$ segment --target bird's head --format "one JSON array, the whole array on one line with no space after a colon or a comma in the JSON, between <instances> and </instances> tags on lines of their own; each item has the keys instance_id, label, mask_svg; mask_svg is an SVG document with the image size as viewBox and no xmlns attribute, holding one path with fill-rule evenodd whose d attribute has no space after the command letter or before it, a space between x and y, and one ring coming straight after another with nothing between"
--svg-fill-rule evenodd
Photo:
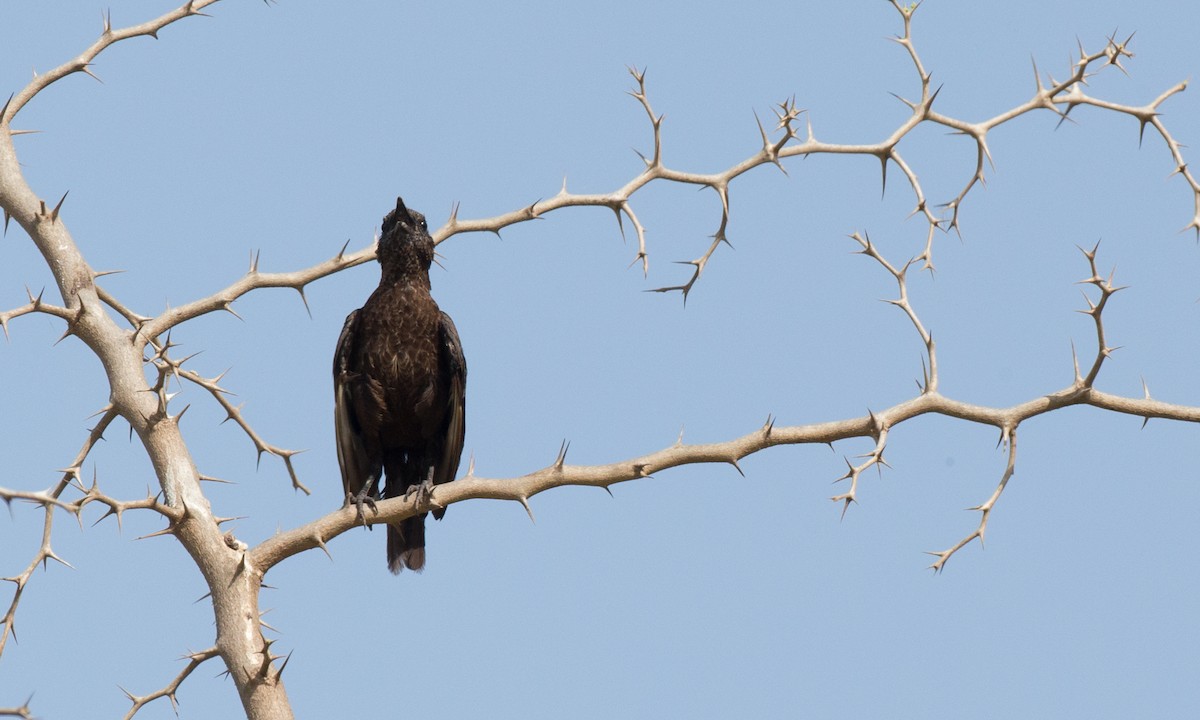
<instances>
[{"instance_id":1,"label":"bird's head","mask_svg":"<svg viewBox=\"0 0 1200 720\"><path fill-rule=\"evenodd\" d=\"M398 197L395 208L383 218L381 232L376 253L386 275L421 275L426 276L434 257L434 242L428 231L426 219L421 213L407 208L402 199Z\"/></svg>"}]
</instances>

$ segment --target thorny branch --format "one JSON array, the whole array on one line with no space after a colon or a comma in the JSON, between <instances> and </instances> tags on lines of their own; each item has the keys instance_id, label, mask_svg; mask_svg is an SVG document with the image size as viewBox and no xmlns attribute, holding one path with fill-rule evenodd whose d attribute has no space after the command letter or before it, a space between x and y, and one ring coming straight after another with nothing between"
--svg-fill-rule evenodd
<instances>
[{"instance_id":1,"label":"thorny branch","mask_svg":"<svg viewBox=\"0 0 1200 720\"><path fill-rule=\"evenodd\" d=\"M23 720L33 720L34 716L30 708L30 702L33 700L31 695L21 706L0 708L0 717L14 717Z\"/></svg>"},{"instance_id":2,"label":"thorny branch","mask_svg":"<svg viewBox=\"0 0 1200 720\"><path fill-rule=\"evenodd\" d=\"M681 284L654 288L655 292L680 292L685 301L719 246L730 242L727 232L730 216L729 187L735 178L766 163L773 164L786 174L782 159L820 154L867 154L880 160L884 190L889 162L897 166L904 175L915 198L914 214L921 215L927 225L925 250L914 259L925 269L933 269L933 243L937 230L961 232L960 209L974 185L985 182L985 161L992 162L986 136L992 129L1035 110L1047 109L1065 120L1078 104L1132 116L1139 121L1139 142L1147 124L1160 133L1176 164L1172 174L1180 174L1193 190L1194 216L1185 229L1192 228L1200 239L1200 185L1182 156L1182 145L1167 131L1158 108L1170 97L1187 88L1183 81L1143 106L1127 105L1090 97L1081 90L1089 77L1111 65L1124 70L1120 59L1133 56L1127 44L1110 37L1103 49L1089 54L1082 50L1065 80L1044 84L1035 64L1035 93L1028 101L988 119L974 123L940 113L932 108L938 95L915 47L911 24L916 8L892 3L904 19L904 34L893 39L908 52L920 82L920 99L913 101L897 96L913 113L881 143L861 145L827 143L816 140L810 117L803 141L795 126L804 112L791 97L775 106L775 137L757 120L761 147L753 154L721 172L706 174L683 171L668 167L663 160L663 117L650 104L644 70L628 69L638 87L629 94L638 101L651 124L653 149L648 156L641 153L643 171L614 192L595 194L569 193L565 179L558 194L497 216L470 220L459 219L459 204L455 204L446 223L432 234L438 244L457 234L471 232L499 232L505 227L540 218L552 211L568 207L607 207L615 213L622 234L626 217L634 228L639 244L632 264L640 263L646 275L650 264L645 229L632 208L631 197L641 188L657 180L695 185L716 191L722 211L710 243L699 257L678 262L693 267L689 278ZM976 161L973 173L957 196L941 205L950 215L941 218L933 212L918 176L899 152L900 143L912 130L926 122L937 123L969 137L976 143ZM259 273L255 257L247 274L220 292L171 310L156 318L144 320L144 332L154 337L187 320L217 310L232 312L232 302L253 289L288 286L303 295L305 285L334 273L374 259L373 244L347 256L345 246L334 258L302 270L286 273Z\"/></svg>"},{"instance_id":3,"label":"thorny branch","mask_svg":"<svg viewBox=\"0 0 1200 720\"><path fill-rule=\"evenodd\" d=\"M1139 121L1139 141L1149 125L1164 139L1179 174L1193 191L1194 213L1189 227L1200 237L1200 184L1183 159L1182 148L1162 122L1159 107L1187 85L1179 82L1146 105L1127 105L1092 97L1082 89L1089 77L1111 65L1124 72L1129 42L1110 37L1102 50L1088 54L1082 47L1062 82L1034 68L1035 91L1028 101L977 123L951 117L932 109L938 94L913 42L912 19L917 7L891 2L903 19L903 34L893 39L907 52L921 84L918 100L899 99L913 112L886 138L874 144L847 145L818 142L809 116L803 136L796 127L804 111L791 98L775 107L776 125L769 131L756 116L761 145L748 157L719 173L703 174L668 168L663 159L663 117L650 106L644 71L629 69L637 88L631 92L651 122L652 148L637 176L607 194L570 194L565 181L556 195L502 215L474 220L459 220L457 204L434 238L439 243L458 233L500 230L565 207L600 206L613 210L623 237L627 219L639 240L633 263L649 271L646 231L630 203L634 193L657 180L713 189L722 209L713 236L701 256L683 263L692 267L687 281L655 290L680 293L685 301L720 244L729 243L730 185L738 176L768 162L787 174L784 159L821 153L869 155L879 159L884 191L890 163L906 178L927 229L924 250L899 267L886 260L864 232L852 235L864 254L876 260L897 282L900 297L887 301L904 310L925 346L927 364L917 397L859 418L779 428L773 418L748 435L719 443L686 446L683 441L648 455L599 466L566 465L566 446L549 467L511 480L476 477L473 464L466 477L434 489L431 494L381 501L370 523L393 521L436 507L472 498L507 499L530 509L529 499L541 491L566 485L608 486L685 464L715 462L737 466L740 458L779 444L830 443L853 438L872 438L876 446L857 465L847 459L849 488L832 499L846 508L858 500L859 476L873 466L882 471L889 430L912 417L933 413L997 427L1009 453L1006 467L992 497L974 509L981 512L978 528L947 550L933 553L938 572L953 554L984 534L990 513L1015 471L1017 427L1029 418L1074 404L1140 416L1200 422L1200 408L1163 403L1150 397L1130 398L1108 394L1094 387L1104 360L1111 352L1100 317L1111 295L1121 289L1097 272L1094 249L1085 253L1099 298L1086 300L1097 334L1097 355L1085 376L1075 360L1074 382L1060 390L1005 409L977 406L940 395L935 343L908 299L907 269L932 269L935 231L961 233L960 210L971 189L985 180L984 163L992 159L986 137L992 129L1034 110L1051 110L1063 121L1081 104L1133 117ZM178 20L196 15L219 0L192 0L153 21L116 30L106 14L100 37L79 56L35 78L0 107L0 195L5 231L14 217L46 255L60 251L51 264L64 297L62 307L29 294L29 303L0 313L0 328L8 335L8 321L38 311L66 321L66 334L79 334L109 368L124 368L116 340L127 341L136 351L131 362L155 368L153 384L142 375L139 392L154 402L138 404L113 387L113 398L63 477L45 491L0 489L0 499L38 504L44 513L42 540L29 566L8 580L17 587L0 626L0 654L13 631L16 609L34 569L58 558L50 544L55 509L80 517L86 504L99 503L120 522L125 509L151 509L168 519L167 530L207 563L197 561L212 590L218 625L216 646L187 656L189 664L165 687L146 696L131 695L130 718L149 701L166 696L174 707L179 686L199 664L221 654L251 717L291 717L269 642L263 638L256 596L264 573L289 556L320 546L357 524L353 510L339 510L251 547L218 529L223 520L177 495L186 485L190 455L173 434L184 411L170 415L169 377L204 388L249 437L257 451L282 458L295 488L303 490L291 461L295 453L264 442L230 401L219 376L210 379L182 366L190 359L173 357L170 332L184 322L218 310L237 315L232 303L251 291L277 286L296 290L307 307L304 289L309 283L375 258L373 244L348 254L345 246L330 260L293 272L260 273L256 254L245 274L220 291L153 316L139 315L100 287L59 219L64 197L51 208L27 189L11 148L12 121L28 103L57 80L75 73L92 74L92 61L110 45L132 37L151 36ZM137 501L119 501L83 484L79 473L91 449L117 415L136 425L156 466L165 499L153 494ZM900 154L899 145L912 130L928 121L970 137L976 145L976 166L958 194L934 213L915 171ZM101 304L130 324L129 332L84 316ZM28 702L0 713L29 718ZM69 487L81 494L71 501L62 496ZM221 612L236 604L236 619Z\"/></svg>"},{"instance_id":4,"label":"thorny branch","mask_svg":"<svg viewBox=\"0 0 1200 720\"><path fill-rule=\"evenodd\" d=\"M942 395L935 387L936 373L929 372L918 396L883 410L869 411L866 416L810 425L779 427L771 417L758 431L721 443L686 445L681 440L658 452L605 465L579 466L565 465L565 450L547 468L515 478L491 479L476 477L473 462L465 477L438 487L426 498L399 498L378 502L378 513L366 519L368 523L392 522L456 502L484 498L515 501L528 510L531 497L550 488L574 485L608 488L614 484L644 478L668 468L701 463L724 463L739 468L740 459L773 446L797 444L830 444L847 439L868 437L875 440L875 448L857 465L847 459L848 472L834 481L850 480L850 489L830 499L842 504L842 515L857 496L859 476L871 467L888 467L883 457L890 428L924 414L937 414L996 427L1009 452L1008 465L996 490L986 502L971 509L982 512L979 527L948 550L932 553L939 558L931 567L940 572L951 556L977 538L983 540L988 517L1015 470L1017 426L1030 418L1067 407L1085 405L1145 418L1158 417L1200 424L1200 408L1152 400L1147 389L1141 399L1109 394L1094 388L1095 374L1082 378L1076 365L1072 383L1064 388L1005 409L967 403ZM249 551L250 564L263 574L287 557L319 547L329 554L328 541L361 523L353 508L344 508L295 529L275 535ZM888 301L905 311L929 351L930 365L936 367L932 338L908 301L903 271L884 258L864 236L853 235L864 251L897 279L903 301ZM1104 357L1112 350L1103 342L1102 302L1117 290L1108 278L1090 282L1101 288L1103 301L1088 302L1100 339L1094 369L1096 374ZM1084 252L1095 277L1095 250ZM912 257L902 268L911 267L918 259Z\"/></svg>"},{"instance_id":5,"label":"thorny branch","mask_svg":"<svg viewBox=\"0 0 1200 720\"><path fill-rule=\"evenodd\" d=\"M220 382L228 370L213 378L206 378L196 372L181 367L196 354L177 360L169 355L169 349L179 346L171 342L169 328L166 339L160 341L157 333L146 337L145 343L154 351L153 357L145 361L157 368L158 376L152 388L159 397L160 405L165 408L174 395L168 392L166 383L169 376L173 375L177 381L186 380L207 390L226 413L226 421L233 420L254 444L260 462L263 452L278 457L283 461L294 489L302 491L307 495L312 493L298 478L292 458L302 451L283 448L267 442L251 425L242 412L242 405L234 405L229 399L231 392L220 386ZM100 300L110 307L129 323L136 333L140 333L151 319L135 312L126 306L102 287L97 285L97 294ZM254 255L249 275L257 275L257 255ZM343 267L348 267L358 263L351 259ZM344 256L340 252L333 262L339 262ZM303 283L298 288L303 299ZM187 407L174 417L182 416ZM236 314L231 308L226 307L226 311Z\"/></svg>"},{"instance_id":6,"label":"thorny branch","mask_svg":"<svg viewBox=\"0 0 1200 720\"><path fill-rule=\"evenodd\" d=\"M980 520L976 529L947 550L926 553L938 559L928 567L940 573L951 556L977 538L983 544L988 519L995 503L999 498L1015 471L1016 445L1016 437L1015 428L1007 428L1002 431L1002 442L1006 442L1008 446L1008 460L1003 474L1000 481L992 495L982 504L968 509L981 512Z\"/></svg>"},{"instance_id":7,"label":"thorny branch","mask_svg":"<svg viewBox=\"0 0 1200 720\"><path fill-rule=\"evenodd\" d=\"M139 507L154 508L170 521L164 532L176 537L195 561L211 591L216 627L216 647L236 685L248 718L291 718L284 687L259 625L257 607L259 586L241 569L237 540L223 533L200 486L201 477L178 428L179 414L170 415L164 375L152 388L146 379L144 350L149 343L157 353L170 344L152 344L159 339L150 317L143 320L121 308L119 303L102 300L95 282L100 275L88 266L61 213L66 194L51 208L27 183L13 143L12 120L29 101L59 79L76 72L89 73L92 60L112 43L141 35L155 36L161 28L195 14L217 0L189 0L186 4L150 22L117 30L106 16L99 39L75 59L34 79L0 107L0 201L6 226L14 219L27 233L53 273L62 299L62 307L43 305L31 296L29 307L5 313L4 321L36 309L56 315L66 321L66 334L74 335L97 356L109 380L110 404L79 458L40 502L45 516L40 547L26 570L8 579L17 586L3 621L2 642L12 633L16 609L35 566L59 559L51 545L54 510L61 507L78 516L87 502L103 502L118 519L124 510ZM101 494L94 481L91 489L84 488L78 477L84 456L109 422L118 415L127 421L140 440L155 471L163 500L151 497L139 502L118 501ZM63 491L73 485L86 495L64 508ZM125 331L109 312L114 311L135 327Z\"/></svg>"},{"instance_id":8,"label":"thorny branch","mask_svg":"<svg viewBox=\"0 0 1200 720\"><path fill-rule=\"evenodd\" d=\"M122 688L122 690L132 703L132 706L123 719L130 720L144 707L152 701L165 697L169 700L173 710L178 716L178 705L176 694L183 681L201 664L219 654L215 646L202 651L189 653L184 656L189 662L172 681L162 688L143 696L137 696Z\"/></svg>"},{"instance_id":9,"label":"thorny branch","mask_svg":"<svg viewBox=\"0 0 1200 720\"><path fill-rule=\"evenodd\" d=\"M95 78L90 66L96 57L111 45L134 37L147 36L157 38L157 33L165 27L185 17L205 15L200 11L220 0L190 0L182 6L153 20L120 29L113 29L110 11L104 14L101 36L77 57L43 74L35 74L30 83L10 98L0 111L0 126L10 122L29 101L52 84L66 76L80 72Z\"/></svg>"},{"instance_id":10,"label":"thorny branch","mask_svg":"<svg viewBox=\"0 0 1200 720\"><path fill-rule=\"evenodd\" d=\"M0 487L0 499L10 506L14 500L42 506L43 512L43 527L40 545L29 564L19 574L1 578L15 585L14 594L4 615L0 620L0 654L2 654L10 636L15 636L15 620L17 609L26 587L38 565L47 566L49 559L70 567L68 562L56 554L51 545L54 513L56 508L71 514L82 523L82 511L88 504L97 503L106 506L106 511L94 524L114 515L120 525L124 511L136 509L152 509L168 517L176 516L178 511L163 504L154 496L132 501L120 501L101 492L94 476L89 488L83 485L81 475L83 464L94 446L98 443L117 414L110 404L99 412L100 419L90 431L79 452L54 485L44 491L21 491ZM82 494L78 498L68 501L61 499L68 487Z\"/></svg>"}]
</instances>

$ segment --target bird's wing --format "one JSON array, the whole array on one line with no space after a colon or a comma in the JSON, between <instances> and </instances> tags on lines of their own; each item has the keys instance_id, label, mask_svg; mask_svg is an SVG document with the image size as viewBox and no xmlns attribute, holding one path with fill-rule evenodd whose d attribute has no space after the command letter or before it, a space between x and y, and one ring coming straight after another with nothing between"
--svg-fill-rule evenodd
<instances>
[{"instance_id":1,"label":"bird's wing","mask_svg":"<svg viewBox=\"0 0 1200 720\"><path fill-rule=\"evenodd\" d=\"M446 379L449 390L447 398L448 410L445 428L443 452L435 472L434 483L451 482L456 477L463 448L465 432L465 391L467 375L467 365L457 330L450 316L441 311L439 324L440 336L440 353L441 371Z\"/></svg>"},{"instance_id":2,"label":"bird's wing","mask_svg":"<svg viewBox=\"0 0 1200 720\"><path fill-rule=\"evenodd\" d=\"M356 366L355 349L357 341L359 311L355 310L347 316L338 340L333 366L335 405L335 425L337 453L346 495L356 494L361 491L370 478L372 464L364 444L360 425L354 412L358 404L355 395L362 390Z\"/></svg>"}]
</instances>

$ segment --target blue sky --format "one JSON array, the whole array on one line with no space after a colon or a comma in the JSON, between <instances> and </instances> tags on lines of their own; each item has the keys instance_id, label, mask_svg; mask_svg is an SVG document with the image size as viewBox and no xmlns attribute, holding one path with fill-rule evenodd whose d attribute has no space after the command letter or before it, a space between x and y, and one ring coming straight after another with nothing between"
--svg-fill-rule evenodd
<instances>
[{"instance_id":1,"label":"blue sky","mask_svg":"<svg viewBox=\"0 0 1200 720\"><path fill-rule=\"evenodd\" d=\"M1016 474L991 517L986 551L972 544L933 577L923 551L944 549L969 532L1005 466L994 428L924 416L893 429L883 475L867 474L845 519L828 499L848 457L870 450L869 441L774 449L730 466L689 466L603 491L568 487L533 498L534 525L519 505L480 500L454 506L429 532L428 570L395 578L386 572L382 533L348 532L330 545L274 569L262 602L290 660L285 677L298 716L611 717L1195 717L1197 653L1194 427L1074 408L1022 424ZM72 76L37 97L13 124L43 131L17 140L29 183L47 199L70 191L62 215L93 268L126 270L103 284L144 315L206 295L237 279L255 250L265 271L295 270L367 243L397 194L440 226L458 201L463 219L503 213L559 191L611 192L636 174L651 137L624 66L644 67L670 167L720 171L758 150L757 114L794 95L822 141L865 144L885 138L909 112L888 93L915 96L918 83L903 49L885 39L902 28L887 2L683 4L312 3L226 0L201 17L109 49L94 66L103 83ZM909 189L894 168L882 200L875 158L819 156L750 171L731 186L730 248L721 246L688 301L642 291L682 281L720 219L714 194L656 183L632 199L649 235L650 278L627 266L635 255L608 210L568 209L495 235L458 235L441 246L433 293L458 324L470 365L467 448L482 475L507 478L547 466L566 437L572 463L605 463L685 442L721 441L755 430L771 412L783 426L853 417L913 396L922 346L892 298L894 281L845 236L865 230L893 262L918 252L925 239ZM1076 282L1089 274L1076 245L1100 244L1099 265L1127 286L1104 315L1115 353L1097 386L1112 392L1200 405L1200 249L1183 228L1194 208L1161 140L1149 134L1139 150L1135 120L1082 107L1060 128L1049 112L1029 114L991 133L995 169L964 203L962 236L938 235L935 274L910 279L912 302L938 342L943 394L1003 408L1069 385L1072 341L1090 359L1096 339ZM214 640L202 579L171 539L134 540L162 523L131 512L121 533L93 507L79 525L58 517L53 547L76 567L37 572L18 611L18 639L0 659L0 706L33 698L39 718L118 717L128 706L118 684L140 694L161 687L184 666L177 658ZM312 496L293 493L281 463L263 458L199 388L184 387L185 433L201 471L236 483L207 488L217 515L243 515L234 532L251 543L335 509L342 499L333 441L329 363L342 319L371 293L379 271L369 264L308 287L311 320L293 291L262 291L237 302L239 315L203 317L174 333L201 373L220 373L268 442L306 450L296 465ZM1024 102L1034 90L1031 62L1061 78L1079 40L1095 51L1110 33L1136 31L1129 76L1105 71L1088 88L1097 97L1139 105L1199 71L1192 3L927 3L916 13L915 38L946 114L977 121ZM0 353L1 486L44 489L74 455L107 395L98 363L50 317L14 319ZM9 0L0 9L0 89L5 95L83 49L100 31L100 5ZM924 126L900 145L933 202L949 201L974 169L970 141ZM138 498L155 479L119 421L85 467L112 496ZM28 239L14 226L0 245L0 308L54 282ZM181 718L230 717L241 711L233 687L210 661L179 690ZM22 569L39 541L41 513L17 503L0 524L0 575ZM1163 105L1164 119L1181 143L1200 143L1200 103L1191 89ZM111 10L116 26L158 16L170 3L130 0ZM174 717L161 700L138 717Z\"/></svg>"}]
</instances>

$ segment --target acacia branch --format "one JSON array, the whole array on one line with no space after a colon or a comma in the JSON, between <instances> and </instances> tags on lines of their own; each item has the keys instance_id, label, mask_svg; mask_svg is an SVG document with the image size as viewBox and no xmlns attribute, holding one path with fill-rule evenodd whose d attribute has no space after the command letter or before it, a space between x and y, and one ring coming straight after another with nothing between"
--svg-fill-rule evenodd
<instances>
[{"instance_id":1,"label":"acacia branch","mask_svg":"<svg viewBox=\"0 0 1200 720\"><path fill-rule=\"evenodd\" d=\"M117 414L110 404L100 411L101 418L90 431L81 448L70 465L64 469L62 477L48 490L36 493L0 488L0 499L10 506L13 500L22 500L40 505L43 509L43 525L40 543L31 560L19 574L1 578L16 585L6 613L0 619L0 655L2 655L9 637L14 634L16 612L27 584L40 563L44 568L50 559L70 567L70 564L57 555L51 546L54 512L56 506L78 516L86 502L65 503L60 499L63 492L73 484L82 489L80 482L80 470L87 457Z\"/></svg>"},{"instance_id":2,"label":"acacia branch","mask_svg":"<svg viewBox=\"0 0 1200 720\"><path fill-rule=\"evenodd\" d=\"M215 646L199 652L191 652L184 656L189 662L172 681L162 688L143 696L137 696L122 688L122 690L132 703L132 706L123 719L130 720L145 706L155 700L166 697L169 701L177 716L179 712L176 694L180 686L197 667L206 661L220 654Z\"/></svg>"},{"instance_id":3,"label":"acacia branch","mask_svg":"<svg viewBox=\"0 0 1200 720\"><path fill-rule=\"evenodd\" d=\"M117 415L115 409L110 405L100 411L101 418L90 431L79 452L55 485L43 491L21 491L0 487L0 500L11 506L13 501L21 501L41 506L43 510L43 523L41 541L31 560L19 574L1 578L15 585L14 593L4 614L0 619L0 655L2 655L10 635L15 637L15 620L18 607L28 582L39 565L46 569L49 559L70 567L70 563L59 556L52 547L54 509L60 509L72 515L82 522L82 511L88 504L97 503L107 506L107 510L94 524L114 515L120 526L125 510L151 509L169 518L180 518L179 510L165 505L154 495L135 501L122 501L101 493L95 475L89 488L82 486L80 471L88 455ZM64 501L61 495L72 486L83 494L73 501Z\"/></svg>"},{"instance_id":4,"label":"acacia branch","mask_svg":"<svg viewBox=\"0 0 1200 720\"><path fill-rule=\"evenodd\" d=\"M901 298L887 301L903 310L925 344L929 366L920 395L881 411L871 411L865 416L802 426L777 427L773 418L753 433L720 443L685 445L681 440L657 452L604 465L588 466L565 465L565 450L547 468L515 478L493 479L476 477L473 461L465 477L434 488L430 495L388 499L377 503L377 512L365 519L366 524L390 523L457 502L483 498L515 501L528 510L531 497L552 488L575 485L608 488L614 484L646 478L662 470L693 464L726 463L740 470L740 459L777 445L826 444L864 436L875 440L874 449L857 465L847 459L848 472L835 481L850 480L849 490L830 499L841 504L843 517L850 504L858 501L858 480L864 470L888 466L883 457L890 429L917 416L936 414L996 427L1009 447L1009 466L992 498L975 508L983 513L977 529L949 550L939 552L933 569L940 571L953 554L976 538L982 539L990 512L1014 472L1016 427L1029 418L1071 406L1084 405L1145 418L1156 417L1200 424L1200 407L1166 403L1152 399L1147 389L1143 398L1124 397L1100 391L1093 386L1103 358L1111 351L1104 339L1102 313L1110 296L1120 289L1096 273L1095 250L1084 252L1094 276L1084 281L1100 287L1102 299L1085 310L1095 321L1099 348L1093 369L1085 379L1076 368L1072 385L1007 408L981 406L946 397L936 389L937 361L932 337L909 302L904 272L917 260L911 259L899 269L882 256L866 236L856 233L851 236L863 247L862 253L876 260L897 280ZM248 562L260 575L290 556L318 547L328 553L328 541L361 523L354 508L346 507L266 540L247 552Z\"/></svg>"},{"instance_id":5,"label":"acacia branch","mask_svg":"<svg viewBox=\"0 0 1200 720\"><path fill-rule=\"evenodd\" d=\"M1002 429L1002 443L1008 443L1008 461L1000 481L995 490L986 502L968 509L981 512L979 523L975 530L946 550L926 553L938 558L929 566L936 573L940 573L951 556L977 538L983 546L987 523L994 505L1004 490L1015 471L1016 443L1016 433L1015 427Z\"/></svg>"},{"instance_id":6,"label":"acacia branch","mask_svg":"<svg viewBox=\"0 0 1200 720\"><path fill-rule=\"evenodd\" d=\"M169 349L176 346L171 342L169 328L165 342L147 335L145 339L155 354L147 361L155 365L159 373L157 382L151 389L159 396L159 409L165 413L172 394L166 391L166 379L173 374L177 381L186 380L207 390L227 414L225 421L233 420L243 431L254 445L260 462L263 452L278 457L284 464L294 489L302 491L307 495L312 493L299 479L292 458L303 451L286 449L267 442L250 424L242 412L242 405L234 405L229 398L232 393L219 385L227 370L214 378L208 378L182 366L196 354L179 359L169 356ZM98 297L122 316L137 333L152 319L134 312L97 284ZM303 286L312 280L303 272L292 274L290 283L275 286L294 287L303 295ZM343 250L333 261L357 264L361 262L345 256ZM263 275L257 273L257 256L254 257L251 274ZM281 274L275 274L274 278L268 277L268 282L275 282ZM187 410L185 406L175 418L179 417Z\"/></svg>"},{"instance_id":7,"label":"acacia branch","mask_svg":"<svg viewBox=\"0 0 1200 720\"><path fill-rule=\"evenodd\" d=\"M112 27L110 13L104 13L102 32L95 42L76 57L43 74L35 73L31 82L10 98L0 111L0 128L10 122L24 106L39 93L60 79L75 73L84 73L95 78L91 66L96 57L113 44L133 37L146 36L157 38L157 33L168 25L186 17L204 15L200 10L220 0L190 0L182 6L155 19L140 24L118 29Z\"/></svg>"},{"instance_id":8,"label":"acacia branch","mask_svg":"<svg viewBox=\"0 0 1200 720\"><path fill-rule=\"evenodd\" d=\"M41 292L35 297L30 290L25 288L30 301L24 305L7 311L0 311L0 327L6 339L9 339L8 322L12 319L33 313L42 313L70 321L74 314L65 308L43 301Z\"/></svg>"},{"instance_id":9,"label":"acacia branch","mask_svg":"<svg viewBox=\"0 0 1200 720\"><path fill-rule=\"evenodd\" d=\"M229 398L230 392L218 385L225 372L213 378L206 378L191 370L181 368L182 361L170 366L173 361L164 357L164 364L169 365L176 375L207 390L226 413L226 418L222 422L233 421L238 425L254 445L259 462L264 452L281 459L288 473L294 489L301 491L310 496L311 492L299 479L292 458L303 451L279 447L265 441L244 416L241 404L235 406Z\"/></svg>"},{"instance_id":10,"label":"acacia branch","mask_svg":"<svg viewBox=\"0 0 1200 720\"><path fill-rule=\"evenodd\" d=\"M1029 418L1071 406L1089 406L1135 416L1162 418L1200 424L1200 407L1172 404L1146 398L1124 397L1074 385L1006 408L976 405L930 392L869 415L822 423L784 427L770 424L740 437L720 443L688 445L678 443L656 452L603 465L580 466L555 463L539 471L513 478L485 478L470 474L451 483L435 486L429 498L393 498L377 502L378 513L368 513L367 524L391 523L458 502L473 499L511 500L524 506L534 496L549 489L568 486L608 487L619 483L643 479L665 470L693 464L717 463L737 465L741 459L768 448L783 445L828 444L853 438L876 438L882 427L891 428L920 415L936 414L1000 428L1013 428ZM247 562L261 575L286 558L312 549L325 548L333 538L362 524L353 507L336 510L300 527L281 532L250 549ZM876 451L881 459L883 451L877 442Z\"/></svg>"},{"instance_id":11,"label":"acacia branch","mask_svg":"<svg viewBox=\"0 0 1200 720\"><path fill-rule=\"evenodd\" d=\"M34 720L34 716L30 707L32 694L21 706L9 707L0 708L0 717L14 717L23 720Z\"/></svg>"},{"instance_id":12,"label":"acacia branch","mask_svg":"<svg viewBox=\"0 0 1200 720\"><path fill-rule=\"evenodd\" d=\"M1066 80L1045 86L1035 66L1036 92L1030 100L981 122L972 123L932 110L938 94L931 86L930 75L921 60L912 37L912 19L917 7L892 2L904 22L904 34L893 39L908 52L921 84L919 101L901 99L913 112L886 140L873 144L836 144L817 141L809 120L807 136L802 142L794 126L803 112L792 99L779 104L776 109L778 138L771 138L760 122L761 149L723 171L707 174L670 169L663 161L663 115L655 112L649 101L644 70L628 68L638 87L629 93L640 103L651 124L653 150L649 156L642 155L643 171L619 188L609 193L577 194L568 192L565 180L558 194L497 216L466 220L459 218L459 204L455 204L446 223L432 234L437 245L459 233L488 232L499 234L503 228L537 219L565 207L607 207L615 212L623 236L623 216L633 223L639 243L634 260L648 275L649 259L645 231L629 201L639 189L656 180L713 188L721 201L721 215L711 242L698 258L677 262L692 267L691 276L683 283L654 288L655 292L680 292L685 301L718 247L728 241L729 184L740 175L769 162L785 171L782 159L821 153L869 155L880 159L884 190L889 162L901 169L915 197L914 214L921 214L928 227L925 249L917 258L925 269L932 270L934 230L952 230L961 235L960 208L973 186L985 182L984 163L992 161L986 134L997 126L1037 109L1051 109L1065 119L1073 106L1086 103L1109 111L1129 114L1159 131L1169 145L1177 170L1193 189L1195 213L1188 226L1200 234L1200 184L1187 168L1180 146L1164 127L1157 109L1166 99L1187 87L1185 82L1176 85L1145 106L1133 107L1087 97L1078 89L1098 62L1124 70L1119 59L1132 56L1126 45L1109 38L1104 49L1090 54L1081 51ZM921 186L918 174L902 157L897 146L915 128L926 121L938 123L973 139L976 145L976 166L969 180L954 198L943 204L950 217L935 216ZM344 249L331 259L294 272L260 273L254 256L250 269L242 278L214 294L167 311L157 317L125 316L137 326L140 339L153 339L183 322L217 310L236 314L232 304L244 294L265 287L291 287L303 296L306 284L375 258L373 243L349 256Z\"/></svg>"},{"instance_id":13,"label":"acacia branch","mask_svg":"<svg viewBox=\"0 0 1200 720\"><path fill-rule=\"evenodd\" d=\"M137 336L141 342L149 342L182 323L212 312L224 311L239 317L232 307L234 301L252 291L264 288L290 288L296 290L304 300L304 289L309 283L332 274L367 262L375 258L374 244L347 256L344 246L333 258L304 269L290 272L264 273L259 271L257 253L252 256L249 269L241 278L220 291L206 297L166 311L159 316L138 321Z\"/></svg>"},{"instance_id":14,"label":"acacia branch","mask_svg":"<svg viewBox=\"0 0 1200 720\"><path fill-rule=\"evenodd\" d=\"M733 178L768 162L786 171L782 159L821 153L868 155L879 158L885 190L889 162L902 170L915 198L914 214L920 214L928 225L926 248L917 258L925 269L933 269L933 239L935 230L953 230L961 235L960 212L962 203L974 187L985 182L984 164L992 161L986 135L991 129L1038 109L1050 109L1064 119L1075 105L1085 104L1135 117L1143 130L1148 123L1163 135L1175 162L1175 173L1182 175L1194 192L1195 214L1188 226L1200 234L1200 184L1188 169L1181 152L1182 146L1167 132L1157 108L1167 99L1187 86L1181 82L1145 106L1130 106L1092 98L1082 93L1078 86L1094 73L1096 64L1124 69L1120 58L1133 57L1126 42L1109 38L1103 50L1086 54L1082 49L1066 80L1044 85L1035 65L1036 92L1028 101L975 124L932 109L939 92L931 87L930 73L925 69L913 41L911 22L917 7L891 2L903 17L904 34L893 39L907 50L920 82L920 99L914 102L900 98L913 112L885 139L875 144L837 144L817 141L809 120L807 136L803 141L793 127L802 112L792 100L780 104L777 111L779 138L771 139L759 121L762 149L721 172L707 174L681 171L668 167L663 160L663 115L655 113L649 102L644 71L629 69L639 87L630 94L640 102L652 126L653 150L649 156L641 155L644 165L642 172L616 191L598 195L571 195L565 189L549 200L540 200L523 208L497 216L466 221L458 219L457 205L448 223L434 234L438 243L459 232L499 232L503 227L538 218L561 207L599 205L610 207L619 214L629 209L629 199L642 187L657 180L709 187L718 192L722 212L714 238L700 258L679 262L692 267L691 276L683 283L654 289L658 292L680 292L686 299L718 246L727 241L726 232L729 218L728 189ZM956 197L943 204L949 217L938 217L931 209L916 172L903 158L897 149L904 138L923 122L936 122L972 139L976 147L975 169ZM639 247L636 259L648 273L648 258L643 229L638 224Z\"/></svg>"}]
</instances>

